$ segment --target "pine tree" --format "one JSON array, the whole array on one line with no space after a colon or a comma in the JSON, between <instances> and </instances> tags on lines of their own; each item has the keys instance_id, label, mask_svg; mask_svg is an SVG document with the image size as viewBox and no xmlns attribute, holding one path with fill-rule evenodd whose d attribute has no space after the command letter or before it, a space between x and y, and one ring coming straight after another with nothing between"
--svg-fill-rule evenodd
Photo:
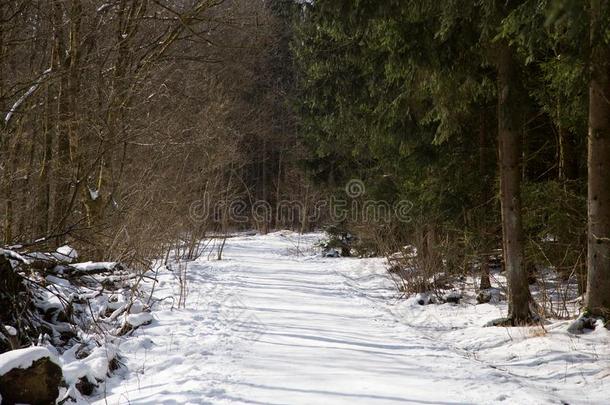
<instances>
[{"instance_id":1,"label":"pine tree","mask_svg":"<svg viewBox=\"0 0 610 405\"><path fill-rule=\"evenodd\" d=\"M591 314L597 316L610 317L610 143L610 42L607 37L610 32L608 27L610 2L606 0L590 0L590 67L589 100L588 167L588 276L586 300L586 307Z\"/></svg>"}]
</instances>

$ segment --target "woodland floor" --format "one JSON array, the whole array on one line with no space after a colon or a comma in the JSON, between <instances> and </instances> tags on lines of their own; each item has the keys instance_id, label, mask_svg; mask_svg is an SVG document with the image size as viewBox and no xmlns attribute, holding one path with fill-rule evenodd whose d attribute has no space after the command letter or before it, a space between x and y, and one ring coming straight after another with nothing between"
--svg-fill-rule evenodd
<instances>
[{"instance_id":1,"label":"woodland floor","mask_svg":"<svg viewBox=\"0 0 610 405\"><path fill-rule=\"evenodd\" d=\"M567 321L554 321L541 328L482 328L486 322L503 314L506 309L504 303L475 305L471 296L458 305L450 304L420 306L412 299L400 298L395 285L388 276L382 259L322 258L313 246L324 235L278 232L262 236L241 236L228 239L222 261L202 257L187 264L188 290L185 308L177 308L180 284L176 274L165 269L160 271L154 297L161 300L153 308L154 321L123 340L120 347L126 369L108 381L104 391L96 399L98 404L360 404L485 404L492 403L515 404L607 403L610 386L610 333L603 328L579 337L566 334Z\"/></svg>"}]
</instances>

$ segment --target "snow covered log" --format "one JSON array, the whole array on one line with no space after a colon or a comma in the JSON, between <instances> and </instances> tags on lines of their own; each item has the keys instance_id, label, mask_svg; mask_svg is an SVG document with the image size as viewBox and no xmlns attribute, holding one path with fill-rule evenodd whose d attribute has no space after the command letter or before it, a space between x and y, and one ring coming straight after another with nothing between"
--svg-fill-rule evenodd
<instances>
[{"instance_id":1,"label":"snow covered log","mask_svg":"<svg viewBox=\"0 0 610 405\"><path fill-rule=\"evenodd\" d=\"M0 248L0 257L3 257L9 260L11 260L27 264L29 263L28 259L26 258L22 255L12 250Z\"/></svg>"},{"instance_id":2,"label":"snow covered log","mask_svg":"<svg viewBox=\"0 0 610 405\"><path fill-rule=\"evenodd\" d=\"M39 270L49 270L62 265L68 265L78 258L78 254L77 251L69 246L62 246L54 252L36 252L21 254L27 260L30 267Z\"/></svg>"},{"instance_id":3,"label":"snow covered log","mask_svg":"<svg viewBox=\"0 0 610 405\"><path fill-rule=\"evenodd\" d=\"M10 404L23 403L44 405L49 404L54 404L59 394L59 386L63 378L62 370L58 362L48 349L41 347L28 348L15 350L0 354L0 395L2 399L2 404Z\"/></svg>"},{"instance_id":4,"label":"snow covered log","mask_svg":"<svg viewBox=\"0 0 610 405\"><path fill-rule=\"evenodd\" d=\"M61 264L54 267L50 271L55 274L60 275L66 278L78 277L88 275L95 275L107 273L111 273L125 270L125 266L119 262L93 262L89 261L87 262L68 264Z\"/></svg>"},{"instance_id":5,"label":"snow covered log","mask_svg":"<svg viewBox=\"0 0 610 405\"><path fill-rule=\"evenodd\" d=\"M89 262L78 263L67 266L67 269L77 273L90 274L95 274L114 271L119 270L123 270L124 267L118 262L93 262L89 261Z\"/></svg>"},{"instance_id":6,"label":"snow covered log","mask_svg":"<svg viewBox=\"0 0 610 405\"><path fill-rule=\"evenodd\" d=\"M120 263L116 262L94 262L90 261L78 263L74 263L78 257L77 251L69 246L65 245L52 252L39 252L19 253L12 250L0 249L0 254L10 259L28 267L39 271L76 276L87 274L96 274L123 270L124 266Z\"/></svg>"}]
</instances>

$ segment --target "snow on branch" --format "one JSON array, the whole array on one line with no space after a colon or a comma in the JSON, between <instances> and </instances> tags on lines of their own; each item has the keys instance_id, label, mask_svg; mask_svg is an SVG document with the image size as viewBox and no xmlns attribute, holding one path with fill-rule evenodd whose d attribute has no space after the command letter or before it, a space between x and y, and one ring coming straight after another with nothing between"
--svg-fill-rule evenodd
<instances>
[{"instance_id":1,"label":"snow on branch","mask_svg":"<svg viewBox=\"0 0 610 405\"><path fill-rule=\"evenodd\" d=\"M29 264L30 262L29 260L20 254L12 250L9 250L0 248L0 256L4 256L8 258L25 264Z\"/></svg>"},{"instance_id":2,"label":"snow on branch","mask_svg":"<svg viewBox=\"0 0 610 405\"><path fill-rule=\"evenodd\" d=\"M8 126L14 114L21 106L38 88L47 75L51 73L52 69L53 68L49 68L43 72L29 89L16 101L6 115L5 120L5 126Z\"/></svg>"}]
</instances>

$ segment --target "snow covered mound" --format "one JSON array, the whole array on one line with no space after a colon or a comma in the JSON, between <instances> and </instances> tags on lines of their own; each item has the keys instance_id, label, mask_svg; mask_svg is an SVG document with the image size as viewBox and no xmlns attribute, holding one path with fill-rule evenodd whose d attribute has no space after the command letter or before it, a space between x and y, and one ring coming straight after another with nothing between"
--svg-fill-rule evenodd
<instances>
[{"instance_id":1,"label":"snow covered mound","mask_svg":"<svg viewBox=\"0 0 610 405\"><path fill-rule=\"evenodd\" d=\"M154 276L143 280L145 289L153 290L151 317L143 316L150 323L123 337L119 347L130 373L107 380L97 404L163 403L260 404L391 404L395 403L550 404L608 404L610 334L604 327L576 338L566 332L568 321L558 321L542 326L518 328L482 328L485 323L506 313L505 302L476 305L476 294L464 295L461 299L439 305L420 305L418 297L402 298L386 270L384 259L324 258L313 248L323 234L300 235L284 231L265 235L242 235L228 239L221 262L205 255L172 270L162 266ZM128 319L138 323L143 319L128 315Z\"/></svg>"},{"instance_id":2,"label":"snow covered mound","mask_svg":"<svg viewBox=\"0 0 610 405\"><path fill-rule=\"evenodd\" d=\"M43 347L32 347L28 348L15 350L0 354L0 402L4 404L28 403L33 404L54 404L59 394L59 388L62 381L62 371L58 361L49 350Z\"/></svg>"},{"instance_id":3,"label":"snow covered mound","mask_svg":"<svg viewBox=\"0 0 610 405\"><path fill-rule=\"evenodd\" d=\"M45 347L30 347L32 348L27 348L15 350L0 354L0 376L7 374L10 371L14 369L26 369L32 366L33 363L43 358L47 358L60 367L60 363L56 357Z\"/></svg>"}]
</instances>

